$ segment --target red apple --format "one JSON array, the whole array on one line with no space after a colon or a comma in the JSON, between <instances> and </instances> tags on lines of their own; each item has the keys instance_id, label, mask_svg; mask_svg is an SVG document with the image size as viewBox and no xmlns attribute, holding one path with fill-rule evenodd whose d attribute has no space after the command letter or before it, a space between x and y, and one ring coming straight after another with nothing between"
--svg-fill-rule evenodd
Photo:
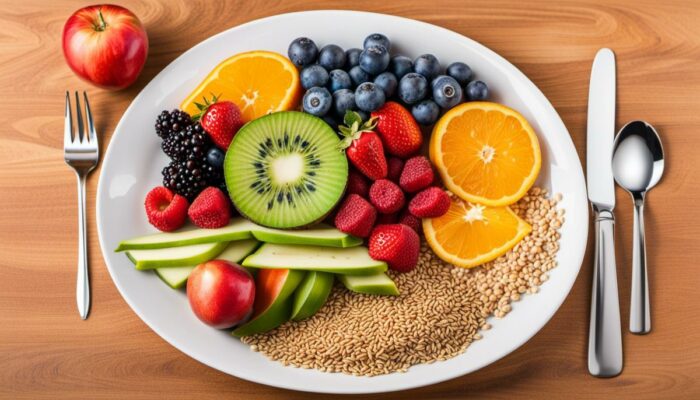
<instances>
[{"instance_id":1,"label":"red apple","mask_svg":"<svg viewBox=\"0 0 700 400\"><path fill-rule=\"evenodd\" d=\"M255 282L249 272L239 265L225 260L213 260L197 266L190 275L187 282L187 294L191 308L197 317L203 322L213 327L220 329L228 328L245 321L252 313L255 296Z\"/></svg>"},{"instance_id":2,"label":"red apple","mask_svg":"<svg viewBox=\"0 0 700 400\"><path fill-rule=\"evenodd\" d=\"M135 81L144 66L148 51L148 37L140 21L131 11L117 5L94 5L77 10L66 22L63 33L62 44L65 58L71 69L82 78L98 86L109 89L123 89Z\"/></svg>"}]
</instances>

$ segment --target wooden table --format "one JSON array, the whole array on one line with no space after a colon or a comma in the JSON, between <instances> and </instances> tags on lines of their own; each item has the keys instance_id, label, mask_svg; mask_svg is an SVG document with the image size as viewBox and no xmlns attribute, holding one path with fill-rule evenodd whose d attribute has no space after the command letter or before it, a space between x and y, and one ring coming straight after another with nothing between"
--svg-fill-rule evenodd
<instances>
[{"instance_id":1,"label":"wooden table","mask_svg":"<svg viewBox=\"0 0 700 400\"><path fill-rule=\"evenodd\" d=\"M120 1L143 19L152 45L147 64L138 82L128 90L114 93L96 89L79 80L67 67L59 50L63 23L72 11L91 1L0 1L0 158L0 398L107 398L324 398L257 385L217 372L180 353L152 332L127 306L110 279L98 246L94 201L99 169L88 181L89 236L93 295L92 316L84 323L78 317L75 302L76 245L76 191L73 173L62 162L63 96L66 89L88 89L99 126L106 143L126 106L150 79L185 50L213 34L251 20L280 13L323 8L347 8L352 3L294 0L261 2L262 8L242 1L226 3L187 0L150 2ZM645 119L656 126L663 138L668 160L665 178L648 198L647 233L654 332L644 338L624 332L625 370L619 378L602 380L587 375L586 355L591 275L590 248L577 281L566 302L539 334L511 355L475 373L437 385L391 395L367 396L371 398L498 398L572 398L700 399L700 315L696 290L700 282L700 214L693 198L700 193L700 4L695 1L600 1L596 2L499 0L485 2L404 0L400 2L352 1L353 8L405 16L437 24L475 39L509 59L540 87L564 120L581 157L585 162L585 128L588 81L593 56L599 47L612 47L618 55L618 125L633 119ZM629 317L632 209L626 194L618 188L617 256L623 325Z\"/></svg>"}]
</instances>

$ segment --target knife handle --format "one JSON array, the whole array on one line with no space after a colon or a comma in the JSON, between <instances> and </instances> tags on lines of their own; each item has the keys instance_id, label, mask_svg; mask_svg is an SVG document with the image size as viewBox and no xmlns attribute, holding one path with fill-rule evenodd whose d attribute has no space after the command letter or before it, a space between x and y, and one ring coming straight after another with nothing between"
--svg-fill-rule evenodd
<instances>
[{"instance_id":1,"label":"knife handle","mask_svg":"<svg viewBox=\"0 0 700 400\"><path fill-rule=\"evenodd\" d=\"M623 365L620 315L616 274L616 266L614 242L614 216L611 210L595 210L595 236L594 267L589 334L588 363L589 372L596 377L612 377L621 373Z\"/></svg>"}]
</instances>

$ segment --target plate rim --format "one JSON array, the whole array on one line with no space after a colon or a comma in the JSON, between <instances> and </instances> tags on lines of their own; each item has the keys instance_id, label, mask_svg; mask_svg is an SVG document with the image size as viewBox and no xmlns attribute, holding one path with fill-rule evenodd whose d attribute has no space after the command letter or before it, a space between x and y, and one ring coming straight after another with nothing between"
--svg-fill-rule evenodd
<instances>
[{"instance_id":1,"label":"plate rim","mask_svg":"<svg viewBox=\"0 0 700 400\"><path fill-rule=\"evenodd\" d=\"M577 254L574 254L576 272L572 273L563 296L558 300L556 305L538 328L521 339L511 343L508 351L495 357L491 357L479 367L467 371L456 369L426 382L410 383L387 383L378 389L368 386L349 388L345 387L332 390L306 388L259 377L256 373L235 374L223 370L175 345L172 336L154 327L154 321L140 313L132 300L125 292L115 278L109 259L102 229L103 223L102 215L104 206L101 194L105 192L104 179L107 170L101 166L96 194L96 223L102 255L111 278L119 293L135 314L155 333L173 347L195 360L209 367L231 376L264 385L303 392L349 394L359 394L382 393L411 389L440 383L460 377L484 368L505 357L522 346L543 329L568 297L581 269L587 245L588 223L582 226L584 242ZM505 58L484 45L462 34L443 27L419 20L388 14L350 10L322 9L278 14L259 18L242 24L230 27L203 40L183 52L169 63L149 81L133 99L122 115L112 134L109 143L120 135L125 119L131 112L137 102L159 77L164 74L190 52L232 31L239 30L275 20L312 14L370 15L399 22L422 25L427 29L436 30L443 34L451 36L459 41L465 42L495 61L527 86L529 91L542 106L551 109L555 117L552 122L560 126L562 130L568 134L563 143L575 156L574 164L575 174L574 179L579 181L585 192L585 183L581 161L570 135L559 114L548 99L531 79ZM106 162L112 154L112 146L107 145L102 162ZM586 222L590 218L587 205L584 209Z\"/></svg>"}]
</instances>

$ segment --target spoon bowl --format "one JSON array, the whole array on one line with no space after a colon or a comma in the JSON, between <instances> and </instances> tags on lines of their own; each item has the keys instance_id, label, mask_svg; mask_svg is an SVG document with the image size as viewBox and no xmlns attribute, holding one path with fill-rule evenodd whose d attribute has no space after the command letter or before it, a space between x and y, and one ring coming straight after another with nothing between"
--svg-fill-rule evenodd
<instances>
[{"instance_id":1,"label":"spoon bowl","mask_svg":"<svg viewBox=\"0 0 700 400\"><path fill-rule=\"evenodd\" d=\"M618 185L630 193L634 202L634 212L632 286L630 314L630 332L638 334L647 334L651 329L650 312L643 216L644 203L647 192L659 182L664 170L664 153L659 135L651 125L643 121L632 121L624 126L618 134L614 142L612 164L614 178Z\"/></svg>"}]
</instances>

